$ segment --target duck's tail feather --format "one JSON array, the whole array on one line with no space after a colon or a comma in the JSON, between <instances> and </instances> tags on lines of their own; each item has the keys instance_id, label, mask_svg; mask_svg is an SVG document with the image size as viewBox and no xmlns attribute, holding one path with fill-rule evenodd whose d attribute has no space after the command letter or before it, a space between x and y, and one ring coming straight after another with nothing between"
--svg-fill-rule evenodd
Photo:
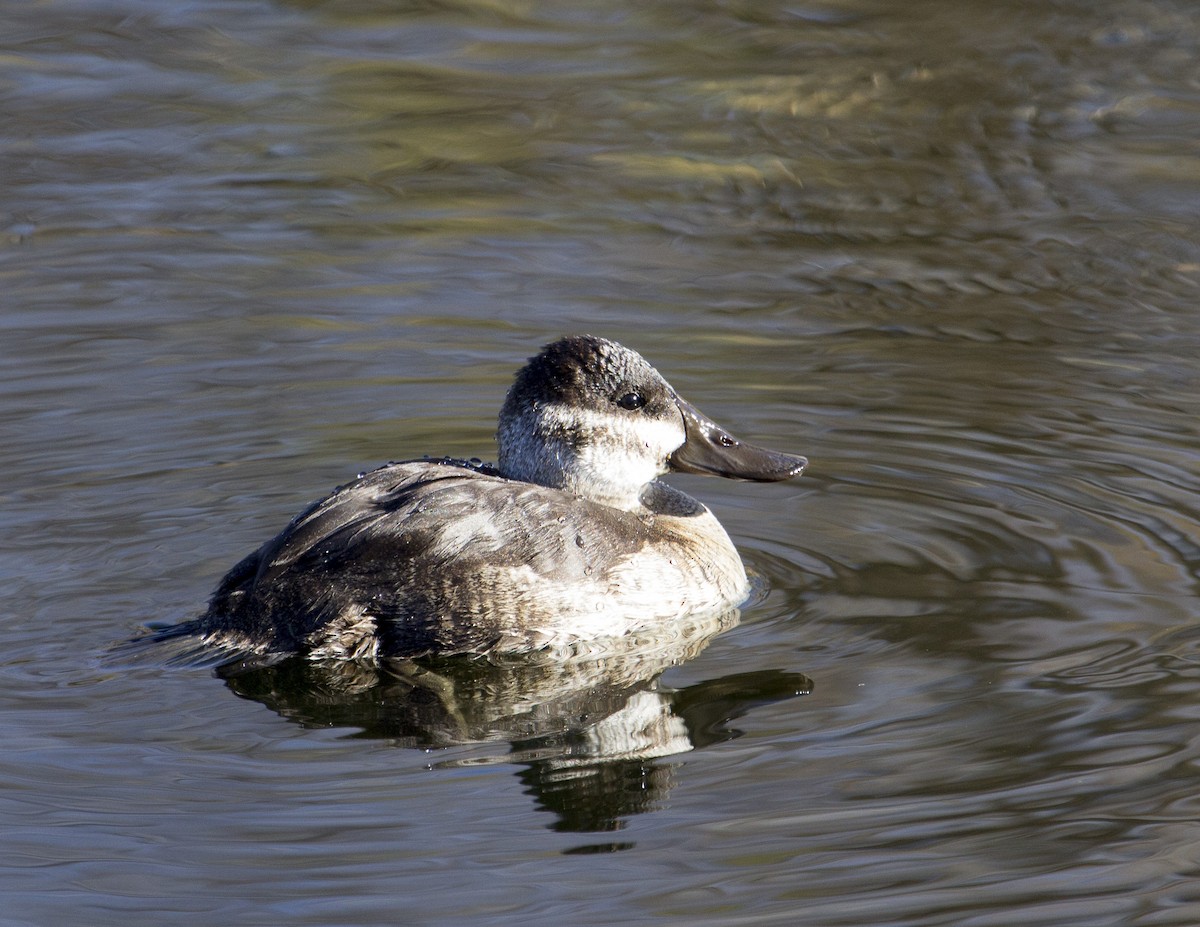
<instances>
[{"instance_id":1,"label":"duck's tail feather","mask_svg":"<svg viewBox=\"0 0 1200 927\"><path fill-rule=\"evenodd\" d=\"M211 633L201 618L161 627L149 626L149 632L113 645L105 654L103 662L143 665L151 662L160 665L194 667L223 666L241 661L261 661L264 655L247 643Z\"/></svg>"}]
</instances>

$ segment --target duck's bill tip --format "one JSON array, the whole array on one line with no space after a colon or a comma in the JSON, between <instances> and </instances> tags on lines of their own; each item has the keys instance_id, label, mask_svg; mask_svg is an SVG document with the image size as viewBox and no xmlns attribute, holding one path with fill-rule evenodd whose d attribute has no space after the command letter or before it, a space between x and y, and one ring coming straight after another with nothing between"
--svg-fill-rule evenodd
<instances>
[{"instance_id":1,"label":"duck's bill tip","mask_svg":"<svg viewBox=\"0 0 1200 927\"><path fill-rule=\"evenodd\" d=\"M801 475L808 465L808 458L801 456L763 450L762 452L772 458L768 466L761 471L761 475L742 478L768 482L782 481Z\"/></svg>"}]
</instances>

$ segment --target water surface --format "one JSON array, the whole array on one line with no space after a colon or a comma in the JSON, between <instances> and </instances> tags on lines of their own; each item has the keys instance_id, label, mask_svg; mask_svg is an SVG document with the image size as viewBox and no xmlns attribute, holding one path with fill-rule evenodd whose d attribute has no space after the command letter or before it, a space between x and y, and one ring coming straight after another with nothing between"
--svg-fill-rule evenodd
<instances>
[{"instance_id":1,"label":"water surface","mask_svg":"<svg viewBox=\"0 0 1200 927\"><path fill-rule=\"evenodd\" d=\"M1200 921L1197 881L1198 467L1200 22L1189 5L1165 0L1081 2L573 3L51 2L0 10L0 436L0 682L0 875L7 923L465 924L1192 925ZM614 337L641 351L695 404L748 439L810 456L805 478L772 487L673 477L713 508L770 590L732 626L630 666L452 668L460 712L410 678L313 678L300 666L228 682L208 668L104 662L113 641L196 613L222 573L310 501L367 466L426 453L491 457L495 414L513 370L544 341L578 330Z\"/></svg>"}]
</instances>

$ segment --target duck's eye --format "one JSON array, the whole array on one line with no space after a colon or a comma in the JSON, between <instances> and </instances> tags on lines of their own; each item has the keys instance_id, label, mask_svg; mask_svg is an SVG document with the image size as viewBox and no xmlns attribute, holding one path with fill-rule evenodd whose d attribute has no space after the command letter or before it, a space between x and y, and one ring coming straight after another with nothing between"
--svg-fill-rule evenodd
<instances>
[{"instance_id":1,"label":"duck's eye","mask_svg":"<svg viewBox=\"0 0 1200 927\"><path fill-rule=\"evenodd\" d=\"M640 392L632 391L621 395L617 400L617 404L623 409L630 411L638 410L642 408L646 405L646 399Z\"/></svg>"}]
</instances>

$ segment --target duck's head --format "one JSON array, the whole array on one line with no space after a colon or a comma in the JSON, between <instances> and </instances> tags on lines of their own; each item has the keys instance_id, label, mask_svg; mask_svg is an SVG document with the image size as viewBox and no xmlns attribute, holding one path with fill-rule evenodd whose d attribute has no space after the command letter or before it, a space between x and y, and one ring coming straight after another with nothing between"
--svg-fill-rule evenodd
<instances>
[{"instance_id":1,"label":"duck's head","mask_svg":"<svg viewBox=\"0 0 1200 927\"><path fill-rule=\"evenodd\" d=\"M632 511L637 510L643 488L658 475L673 470L757 481L779 481L798 475L808 463L804 457L775 452L741 442L679 397L665 379L637 353L615 342L591 336L571 336L548 345L518 372L501 411L498 434L499 467L504 476L568 491L597 502Z\"/></svg>"}]
</instances>

